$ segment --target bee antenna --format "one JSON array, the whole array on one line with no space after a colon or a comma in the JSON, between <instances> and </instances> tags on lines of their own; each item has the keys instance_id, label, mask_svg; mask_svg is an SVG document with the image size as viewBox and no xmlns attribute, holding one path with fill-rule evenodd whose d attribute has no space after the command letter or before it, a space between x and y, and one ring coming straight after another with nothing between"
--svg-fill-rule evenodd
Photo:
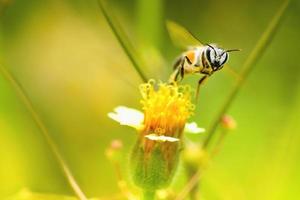
<instances>
[{"instance_id":1,"label":"bee antenna","mask_svg":"<svg viewBox=\"0 0 300 200\"><path fill-rule=\"evenodd\" d=\"M215 48L209 44L205 44L208 46L212 48Z\"/></svg>"},{"instance_id":2,"label":"bee antenna","mask_svg":"<svg viewBox=\"0 0 300 200\"><path fill-rule=\"evenodd\" d=\"M226 52L232 52L237 51L241 51L241 49L230 49L225 51Z\"/></svg>"},{"instance_id":3,"label":"bee antenna","mask_svg":"<svg viewBox=\"0 0 300 200\"><path fill-rule=\"evenodd\" d=\"M205 44L208 46L213 49L213 50L215 53L216 56L217 54L215 49L212 45L208 44Z\"/></svg>"}]
</instances>

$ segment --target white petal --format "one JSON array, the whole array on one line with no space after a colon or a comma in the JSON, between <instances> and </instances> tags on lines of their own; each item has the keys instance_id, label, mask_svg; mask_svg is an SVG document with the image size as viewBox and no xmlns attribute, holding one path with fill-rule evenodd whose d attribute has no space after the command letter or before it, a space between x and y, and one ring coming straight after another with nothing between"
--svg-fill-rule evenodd
<instances>
[{"instance_id":1,"label":"white petal","mask_svg":"<svg viewBox=\"0 0 300 200\"><path fill-rule=\"evenodd\" d=\"M141 111L131 108L130 108L123 106L119 106L114 109L114 112L112 112L108 113L108 117L118 122L122 125L126 125L137 129L141 128L144 119L144 115Z\"/></svg>"},{"instance_id":2,"label":"white petal","mask_svg":"<svg viewBox=\"0 0 300 200\"><path fill-rule=\"evenodd\" d=\"M162 142L167 142L165 141L172 142L176 142L180 140L177 138L167 136L161 135L159 136L155 134L148 134L150 135L146 135L145 137L150 140Z\"/></svg>"},{"instance_id":3,"label":"white petal","mask_svg":"<svg viewBox=\"0 0 300 200\"><path fill-rule=\"evenodd\" d=\"M196 122L192 122L190 123L186 123L184 131L185 132L196 134L200 133L205 132L205 129L203 128L198 127L197 123Z\"/></svg>"}]
</instances>

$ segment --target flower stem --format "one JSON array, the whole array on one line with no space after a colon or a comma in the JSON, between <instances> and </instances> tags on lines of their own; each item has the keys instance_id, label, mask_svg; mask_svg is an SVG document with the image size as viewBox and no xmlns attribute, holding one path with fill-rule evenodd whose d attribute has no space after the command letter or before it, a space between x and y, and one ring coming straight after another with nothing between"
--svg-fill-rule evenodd
<instances>
[{"instance_id":1,"label":"flower stem","mask_svg":"<svg viewBox=\"0 0 300 200\"><path fill-rule=\"evenodd\" d=\"M192 175L190 179L183 189L178 195L175 200L184 200L189 193L199 184L200 176L201 175L200 170L202 169L198 169L197 172L196 172Z\"/></svg>"},{"instance_id":2,"label":"flower stem","mask_svg":"<svg viewBox=\"0 0 300 200\"><path fill-rule=\"evenodd\" d=\"M145 190L144 192L143 190L144 199L142 200L154 200L155 198L155 191L153 191Z\"/></svg>"},{"instance_id":3,"label":"flower stem","mask_svg":"<svg viewBox=\"0 0 300 200\"><path fill-rule=\"evenodd\" d=\"M288 0L284 0L282 4L277 12L260 38L256 44L254 48L244 63L240 77L244 77L239 79L238 79L235 85L230 93L221 110L216 119L213 123L208 133L208 134L203 143L203 149L207 149L209 145L223 116L231 106L239 91L241 87L253 69L256 63L262 56L268 46L272 40L275 34L278 29L283 16L287 9L289 5L290 1ZM200 168L190 179L183 190L179 194L175 200L183 200L199 183L200 175ZM226 134L222 134L220 140L221 144Z\"/></svg>"},{"instance_id":4,"label":"flower stem","mask_svg":"<svg viewBox=\"0 0 300 200\"><path fill-rule=\"evenodd\" d=\"M257 61L261 58L274 37L282 21L284 14L287 9L290 2L289 0L284 0L282 4L277 12L260 38L256 44L254 48L250 54L247 58L242 68L242 72L240 74L241 78L237 80L222 108L217 116L210 129L207 136L204 141L203 148L206 149L209 145L218 127L220 121L222 117L228 110L232 104L236 97L240 89L241 88L251 72L254 68Z\"/></svg>"},{"instance_id":5,"label":"flower stem","mask_svg":"<svg viewBox=\"0 0 300 200\"><path fill-rule=\"evenodd\" d=\"M35 110L33 105L25 91L22 87L21 85L13 76L4 66L0 65L0 72L3 76L11 85L14 90L21 101L25 106L29 112L31 116L37 127L38 127L45 138L50 148L62 170L63 171L66 178L77 197L81 200L87 200L87 198L83 192L82 191L75 179L66 163L63 158L54 142L51 137L46 127L36 111Z\"/></svg>"},{"instance_id":6,"label":"flower stem","mask_svg":"<svg viewBox=\"0 0 300 200\"><path fill-rule=\"evenodd\" d=\"M117 161L112 161L110 162L114 165L117 178L117 181L119 189L121 193L125 198L126 196L126 199L130 199L128 200L134 199L134 195L131 193L125 180L123 177L121 170L120 163Z\"/></svg>"},{"instance_id":7,"label":"flower stem","mask_svg":"<svg viewBox=\"0 0 300 200\"><path fill-rule=\"evenodd\" d=\"M193 179L195 179L195 182L197 182L191 189L189 193L190 198L191 200L195 200L199 199L199 188L200 176L197 176ZM187 172L189 179L193 178L194 174L198 173L197 172L197 170L193 169L192 169Z\"/></svg>"},{"instance_id":8,"label":"flower stem","mask_svg":"<svg viewBox=\"0 0 300 200\"><path fill-rule=\"evenodd\" d=\"M141 79L145 82L147 82L148 78L146 76L142 71L144 64L133 46L125 32L120 25L112 13L112 9L107 6L106 0L98 0L98 3L101 10L104 16L110 27L117 39L124 51L130 60L132 62L133 66L139 75Z\"/></svg>"},{"instance_id":9,"label":"flower stem","mask_svg":"<svg viewBox=\"0 0 300 200\"><path fill-rule=\"evenodd\" d=\"M216 144L213 148L211 155L211 157L213 157L217 155L220 151L223 146L224 142L224 140L227 134L228 134L228 130L225 129L223 130L222 131L218 139L217 138Z\"/></svg>"}]
</instances>

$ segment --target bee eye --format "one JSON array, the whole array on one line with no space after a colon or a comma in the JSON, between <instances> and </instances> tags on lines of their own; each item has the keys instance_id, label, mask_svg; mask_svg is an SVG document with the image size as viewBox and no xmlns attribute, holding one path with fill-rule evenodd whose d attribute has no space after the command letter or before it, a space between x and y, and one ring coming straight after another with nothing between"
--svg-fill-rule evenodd
<instances>
[{"instance_id":1,"label":"bee eye","mask_svg":"<svg viewBox=\"0 0 300 200\"><path fill-rule=\"evenodd\" d=\"M223 53L223 54L220 59L220 65L224 65L226 62L228 58L228 53L227 52Z\"/></svg>"},{"instance_id":2,"label":"bee eye","mask_svg":"<svg viewBox=\"0 0 300 200\"><path fill-rule=\"evenodd\" d=\"M216 61L216 55L217 57L215 50L213 49L211 49L210 53L210 57L209 55L211 63L215 63Z\"/></svg>"},{"instance_id":3,"label":"bee eye","mask_svg":"<svg viewBox=\"0 0 300 200\"><path fill-rule=\"evenodd\" d=\"M210 47L209 46L206 50L206 57L208 60L210 64L212 61L211 56L212 48Z\"/></svg>"},{"instance_id":4,"label":"bee eye","mask_svg":"<svg viewBox=\"0 0 300 200\"><path fill-rule=\"evenodd\" d=\"M214 49L211 49L210 54L211 60L212 60L216 57L216 53Z\"/></svg>"}]
</instances>

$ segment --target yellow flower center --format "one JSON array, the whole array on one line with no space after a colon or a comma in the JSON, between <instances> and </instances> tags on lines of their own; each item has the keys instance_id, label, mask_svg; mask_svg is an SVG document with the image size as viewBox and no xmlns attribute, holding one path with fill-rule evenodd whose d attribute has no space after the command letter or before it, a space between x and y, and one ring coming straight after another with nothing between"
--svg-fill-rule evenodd
<instances>
[{"instance_id":1,"label":"yellow flower center","mask_svg":"<svg viewBox=\"0 0 300 200\"><path fill-rule=\"evenodd\" d=\"M141 84L140 89L142 96L141 102L143 106L144 116L144 122L143 135L153 134L173 137L180 138L185 125L187 119L193 112L194 106L191 102L191 92L189 86L177 86L177 84L168 84L160 82L156 84L154 80L151 80L147 83Z\"/></svg>"}]
</instances>

